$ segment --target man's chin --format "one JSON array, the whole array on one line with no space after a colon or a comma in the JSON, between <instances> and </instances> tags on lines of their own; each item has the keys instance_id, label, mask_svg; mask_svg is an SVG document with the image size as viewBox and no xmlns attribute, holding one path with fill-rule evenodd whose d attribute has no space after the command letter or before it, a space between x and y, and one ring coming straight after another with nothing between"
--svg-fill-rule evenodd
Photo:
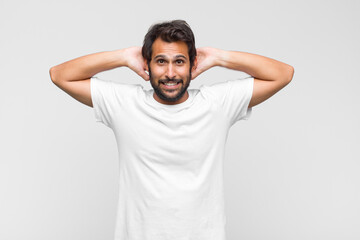
<instances>
[{"instance_id":1,"label":"man's chin","mask_svg":"<svg viewBox=\"0 0 360 240\"><path fill-rule=\"evenodd\" d=\"M163 93L159 95L161 96L158 95L159 98L165 101L174 102L175 102L181 98L184 94L181 95L181 97L179 91L175 91L178 93L174 94L170 94L162 92Z\"/></svg>"},{"instance_id":2,"label":"man's chin","mask_svg":"<svg viewBox=\"0 0 360 240\"><path fill-rule=\"evenodd\" d=\"M159 88L155 91L155 92L157 96L161 99L165 101L171 102L175 102L182 98L186 92L187 89L180 89L182 88L172 91L173 92L167 91L165 89L165 91Z\"/></svg>"}]
</instances>

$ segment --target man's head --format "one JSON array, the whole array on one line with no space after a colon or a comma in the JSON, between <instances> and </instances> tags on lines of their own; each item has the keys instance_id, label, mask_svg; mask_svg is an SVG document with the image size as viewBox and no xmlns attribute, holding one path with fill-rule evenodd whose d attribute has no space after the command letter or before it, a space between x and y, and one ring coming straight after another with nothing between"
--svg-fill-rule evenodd
<instances>
[{"instance_id":1,"label":"man's head","mask_svg":"<svg viewBox=\"0 0 360 240\"><path fill-rule=\"evenodd\" d=\"M157 38L161 38L164 42L175 42L179 41L181 42L185 42L188 48L188 53L190 60L190 67L193 66L196 55L195 38L193 33L189 25L183 20L175 20L156 24L151 26L145 36L142 49L142 54L149 64L152 58L152 46L154 42Z\"/></svg>"},{"instance_id":2,"label":"man's head","mask_svg":"<svg viewBox=\"0 0 360 240\"><path fill-rule=\"evenodd\" d=\"M196 62L196 52L194 35L188 24L182 20L175 20L173 21L160 23L152 26L150 28L144 39L144 43L142 49L142 54L147 63L151 84L158 98L157 100L166 104L176 104L186 100L188 96L186 91L190 83L191 77L191 71ZM176 84L175 86L169 86L169 84Z\"/></svg>"}]
</instances>

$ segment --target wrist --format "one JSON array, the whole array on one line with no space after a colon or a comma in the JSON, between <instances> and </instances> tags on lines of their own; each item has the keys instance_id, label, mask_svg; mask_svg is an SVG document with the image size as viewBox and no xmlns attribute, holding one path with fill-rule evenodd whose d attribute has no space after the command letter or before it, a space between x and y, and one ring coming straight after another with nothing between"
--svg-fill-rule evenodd
<instances>
[{"instance_id":1,"label":"wrist","mask_svg":"<svg viewBox=\"0 0 360 240\"><path fill-rule=\"evenodd\" d=\"M227 62L229 57L229 51L224 50L220 49L215 49L215 55L214 53L215 59L215 66L225 67L227 66Z\"/></svg>"},{"instance_id":2,"label":"wrist","mask_svg":"<svg viewBox=\"0 0 360 240\"><path fill-rule=\"evenodd\" d=\"M126 51L127 53L126 49L118 49L113 51L114 55L113 54L114 58L114 61L116 61L118 67L128 66L127 58L126 55Z\"/></svg>"}]
</instances>

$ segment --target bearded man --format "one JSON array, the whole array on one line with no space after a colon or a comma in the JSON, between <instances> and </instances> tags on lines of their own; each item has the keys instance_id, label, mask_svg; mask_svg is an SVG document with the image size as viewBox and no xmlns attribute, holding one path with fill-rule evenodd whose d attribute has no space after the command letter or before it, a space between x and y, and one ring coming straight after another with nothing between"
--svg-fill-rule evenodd
<instances>
[{"instance_id":1,"label":"bearded man","mask_svg":"<svg viewBox=\"0 0 360 240\"><path fill-rule=\"evenodd\" d=\"M290 82L293 78L294 70L292 66L273 59L258 55L239 51L230 51L214 48L195 48L195 38L188 24L183 19L153 24L146 35L142 47L134 47L91 54L74 59L51 68L50 75L53 83L80 102L94 109L95 119L113 130L117 142L119 166L119 197L115 235L115 240L226 240L223 177L223 167L226 141L230 127L237 122L249 118L253 107L268 99ZM205 71L216 66L246 72L250 77L202 86L198 89L188 89L191 81ZM106 81L94 76L100 72L118 67L129 67L146 81L150 81L152 89L147 91L139 84L128 84L112 81Z\"/></svg>"}]
</instances>

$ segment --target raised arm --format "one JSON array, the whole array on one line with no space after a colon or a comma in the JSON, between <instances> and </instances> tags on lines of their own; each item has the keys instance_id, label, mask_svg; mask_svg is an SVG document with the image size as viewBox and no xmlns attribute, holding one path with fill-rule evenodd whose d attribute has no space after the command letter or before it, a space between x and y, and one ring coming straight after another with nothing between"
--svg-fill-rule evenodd
<instances>
[{"instance_id":1,"label":"raised arm","mask_svg":"<svg viewBox=\"0 0 360 240\"><path fill-rule=\"evenodd\" d=\"M133 70L145 80L149 80L149 76L145 71L145 62L141 54L141 47L132 47L125 49L95 53L84 56L65 62L50 69L50 76L53 83L78 101L88 106L93 107L91 96L90 83L90 78L100 72L112 69L118 67L126 66Z\"/></svg>"},{"instance_id":2,"label":"raised arm","mask_svg":"<svg viewBox=\"0 0 360 240\"><path fill-rule=\"evenodd\" d=\"M219 66L235 70L242 71L254 77L254 86L252 98L249 104L249 108L254 106L264 101L272 96L288 84L292 80L294 72L294 68L287 64L273 59L258 55L244 52L234 51L229 51L213 48L199 48L197 51L197 66L195 70L192 74L193 79L203 72L214 66Z\"/></svg>"}]
</instances>

